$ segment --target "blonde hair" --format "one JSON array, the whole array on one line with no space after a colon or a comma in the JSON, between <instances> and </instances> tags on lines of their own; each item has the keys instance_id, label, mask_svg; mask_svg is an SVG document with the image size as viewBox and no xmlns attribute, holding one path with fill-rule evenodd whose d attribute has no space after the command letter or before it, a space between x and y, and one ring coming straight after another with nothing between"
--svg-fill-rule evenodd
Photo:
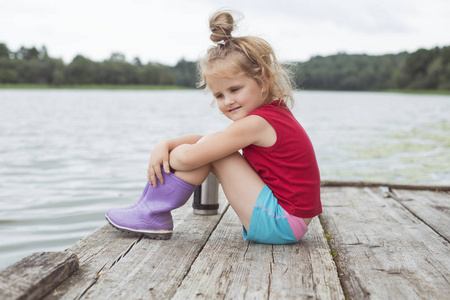
<instances>
[{"instance_id":1,"label":"blonde hair","mask_svg":"<svg viewBox=\"0 0 450 300\"><path fill-rule=\"evenodd\" d=\"M290 71L283 67L278 61L272 48L268 42L261 38L252 36L237 37L233 37L231 33L236 27L235 20L231 11L218 11L211 16L209 21L209 25L212 32L210 38L216 45L209 48L205 56L199 62L200 81L196 84L200 87L204 85L207 90L206 76L231 77L238 77L244 75L251 77L261 86L263 85L263 80L268 80L268 89L266 103L276 100L281 100L292 107L294 104L294 99L292 93L292 77Z\"/></svg>"}]
</instances>

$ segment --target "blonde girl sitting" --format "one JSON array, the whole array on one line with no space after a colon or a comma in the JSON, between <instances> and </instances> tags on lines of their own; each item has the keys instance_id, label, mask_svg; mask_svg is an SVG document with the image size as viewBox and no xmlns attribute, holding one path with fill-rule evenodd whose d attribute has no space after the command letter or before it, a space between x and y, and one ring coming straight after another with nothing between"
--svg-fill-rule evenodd
<instances>
[{"instance_id":1,"label":"blonde girl sitting","mask_svg":"<svg viewBox=\"0 0 450 300\"><path fill-rule=\"evenodd\" d=\"M215 43L200 62L199 67L203 85L212 92L218 107L223 114L234 122L222 131L205 136L191 135L173 138L158 142L151 155L148 171L148 182L139 200L131 206L109 210L106 214L107 221L115 228L129 232L140 233L155 239L169 239L174 227L170 211L185 204L197 185L201 185L211 171L217 176L224 190L226 197L242 223L244 239L261 243L276 244L294 243L300 240L307 231L311 219L322 212L320 197L320 177L314 150L309 137L290 111L293 100L290 77L277 60L272 47L263 39L251 36L235 37L231 34L236 25L231 12L219 11L210 18L211 40Z\"/></svg>"}]
</instances>

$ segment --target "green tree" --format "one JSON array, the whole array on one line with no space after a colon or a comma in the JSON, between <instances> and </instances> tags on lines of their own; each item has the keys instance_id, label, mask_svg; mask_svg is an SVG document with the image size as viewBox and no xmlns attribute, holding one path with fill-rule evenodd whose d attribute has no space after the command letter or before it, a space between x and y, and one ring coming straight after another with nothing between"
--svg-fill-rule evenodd
<instances>
[{"instance_id":1,"label":"green tree","mask_svg":"<svg viewBox=\"0 0 450 300\"><path fill-rule=\"evenodd\" d=\"M441 55L442 61L441 59L442 67L442 71L439 77L439 83L438 88L441 89L446 90L450 90L450 47L443 47L441 51Z\"/></svg>"},{"instance_id":2,"label":"green tree","mask_svg":"<svg viewBox=\"0 0 450 300\"><path fill-rule=\"evenodd\" d=\"M430 66L435 59L437 59L440 54L439 47L431 50L420 49L415 52L408 55L396 73L396 77L395 77L398 87L410 89L432 89L437 88L437 83L435 78L429 74L430 70ZM433 67L431 71L436 72L436 67Z\"/></svg>"},{"instance_id":3,"label":"green tree","mask_svg":"<svg viewBox=\"0 0 450 300\"><path fill-rule=\"evenodd\" d=\"M15 56L17 59L26 60L39 59L39 51L34 47L30 48L26 48L22 46L15 54Z\"/></svg>"},{"instance_id":4,"label":"green tree","mask_svg":"<svg viewBox=\"0 0 450 300\"><path fill-rule=\"evenodd\" d=\"M167 66L161 64L157 64L158 68L158 80L157 84L160 85L174 85L175 83L174 75L171 68Z\"/></svg>"},{"instance_id":5,"label":"green tree","mask_svg":"<svg viewBox=\"0 0 450 300\"><path fill-rule=\"evenodd\" d=\"M44 60L49 58L47 50L48 49L44 46L43 45L41 49L38 53L38 57L40 60Z\"/></svg>"},{"instance_id":6,"label":"green tree","mask_svg":"<svg viewBox=\"0 0 450 300\"><path fill-rule=\"evenodd\" d=\"M107 60L99 64L100 78L101 83L106 84L116 84L120 85L133 84L139 84L138 78L137 71L136 67L132 65L121 59L119 60L116 58L114 59Z\"/></svg>"},{"instance_id":7,"label":"green tree","mask_svg":"<svg viewBox=\"0 0 450 300\"><path fill-rule=\"evenodd\" d=\"M68 84L98 84L102 83L98 80L97 71L97 63L80 55L77 55L72 61L66 68L64 76Z\"/></svg>"},{"instance_id":8,"label":"green tree","mask_svg":"<svg viewBox=\"0 0 450 300\"><path fill-rule=\"evenodd\" d=\"M405 54L377 56L359 55L349 55L341 53L325 57L320 56L312 57L307 63L298 64L294 69L294 79L297 86L308 89L354 90L376 90L394 88L394 76L395 70L405 58Z\"/></svg>"},{"instance_id":9,"label":"green tree","mask_svg":"<svg viewBox=\"0 0 450 300\"><path fill-rule=\"evenodd\" d=\"M125 55L121 53L117 52L115 52L111 54L109 61L120 62L125 62L126 60Z\"/></svg>"},{"instance_id":10,"label":"green tree","mask_svg":"<svg viewBox=\"0 0 450 300\"><path fill-rule=\"evenodd\" d=\"M195 87L197 79L197 66L195 62L191 62L184 60L186 59L181 59L173 69L175 85L180 86L191 87Z\"/></svg>"},{"instance_id":11,"label":"green tree","mask_svg":"<svg viewBox=\"0 0 450 300\"><path fill-rule=\"evenodd\" d=\"M9 57L0 57L0 83L4 84L8 83L12 84L19 83L20 80L19 75L16 68L16 62L13 60L9 59Z\"/></svg>"},{"instance_id":12,"label":"green tree","mask_svg":"<svg viewBox=\"0 0 450 300\"><path fill-rule=\"evenodd\" d=\"M135 57L132 62L133 65L138 68L142 67L143 65L139 57Z\"/></svg>"},{"instance_id":13,"label":"green tree","mask_svg":"<svg viewBox=\"0 0 450 300\"><path fill-rule=\"evenodd\" d=\"M10 57L10 51L6 45L7 44L1 43L0 44L0 58L4 58L9 59Z\"/></svg>"}]
</instances>

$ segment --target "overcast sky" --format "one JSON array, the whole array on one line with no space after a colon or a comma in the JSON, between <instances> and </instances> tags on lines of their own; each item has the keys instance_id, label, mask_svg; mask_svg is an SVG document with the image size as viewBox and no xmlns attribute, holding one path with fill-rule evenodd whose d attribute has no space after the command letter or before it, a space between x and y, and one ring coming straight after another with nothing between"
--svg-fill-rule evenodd
<instances>
[{"instance_id":1,"label":"overcast sky","mask_svg":"<svg viewBox=\"0 0 450 300\"><path fill-rule=\"evenodd\" d=\"M439 46L450 46L450 0L444 0L247 0L219 1L215 0L55 0L0 0L0 42L6 43L10 50L15 51L21 46L41 48L45 44L51 57L58 57L69 63L77 53L97 61L109 58L112 52L124 53L128 62L137 56L143 62L154 61L173 65L182 57L189 60L197 60L212 44L209 39L208 17L216 10L223 7L240 11L245 17L235 35L257 35L270 41L281 61L304 61L315 55L328 55L340 52L374 54L395 53Z\"/></svg>"}]
</instances>

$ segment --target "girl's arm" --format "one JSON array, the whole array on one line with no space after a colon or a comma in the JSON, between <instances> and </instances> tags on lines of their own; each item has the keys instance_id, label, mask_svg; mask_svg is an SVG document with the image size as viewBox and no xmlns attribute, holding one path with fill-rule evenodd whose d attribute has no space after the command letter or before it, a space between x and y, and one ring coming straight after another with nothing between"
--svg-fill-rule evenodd
<instances>
[{"instance_id":1,"label":"girl's arm","mask_svg":"<svg viewBox=\"0 0 450 300\"><path fill-rule=\"evenodd\" d=\"M223 131L210 135L206 139L194 144L184 144L177 147L171 152L170 159L170 164L175 170L186 171L192 170L222 158L232 154L243 148L252 144L259 146L267 147L273 145L276 140L276 133L272 126L265 120L261 117L252 115L235 122L228 127Z\"/></svg>"},{"instance_id":2,"label":"girl's arm","mask_svg":"<svg viewBox=\"0 0 450 300\"><path fill-rule=\"evenodd\" d=\"M167 142L168 148L169 146L169 151L171 151L177 147L183 144L194 144L198 142L203 136L201 135L185 135L187 136L183 136L169 139L163 140L163 141Z\"/></svg>"},{"instance_id":3,"label":"girl's arm","mask_svg":"<svg viewBox=\"0 0 450 300\"><path fill-rule=\"evenodd\" d=\"M183 144L193 144L197 142L203 136L199 135L189 135L185 136L169 139L159 141L156 145L152 152L150 159L149 166L147 172L147 176L150 184L156 187L156 179L157 177L163 184L164 182L161 172L161 165L167 174L170 173L169 154L172 150L179 146Z\"/></svg>"}]
</instances>

